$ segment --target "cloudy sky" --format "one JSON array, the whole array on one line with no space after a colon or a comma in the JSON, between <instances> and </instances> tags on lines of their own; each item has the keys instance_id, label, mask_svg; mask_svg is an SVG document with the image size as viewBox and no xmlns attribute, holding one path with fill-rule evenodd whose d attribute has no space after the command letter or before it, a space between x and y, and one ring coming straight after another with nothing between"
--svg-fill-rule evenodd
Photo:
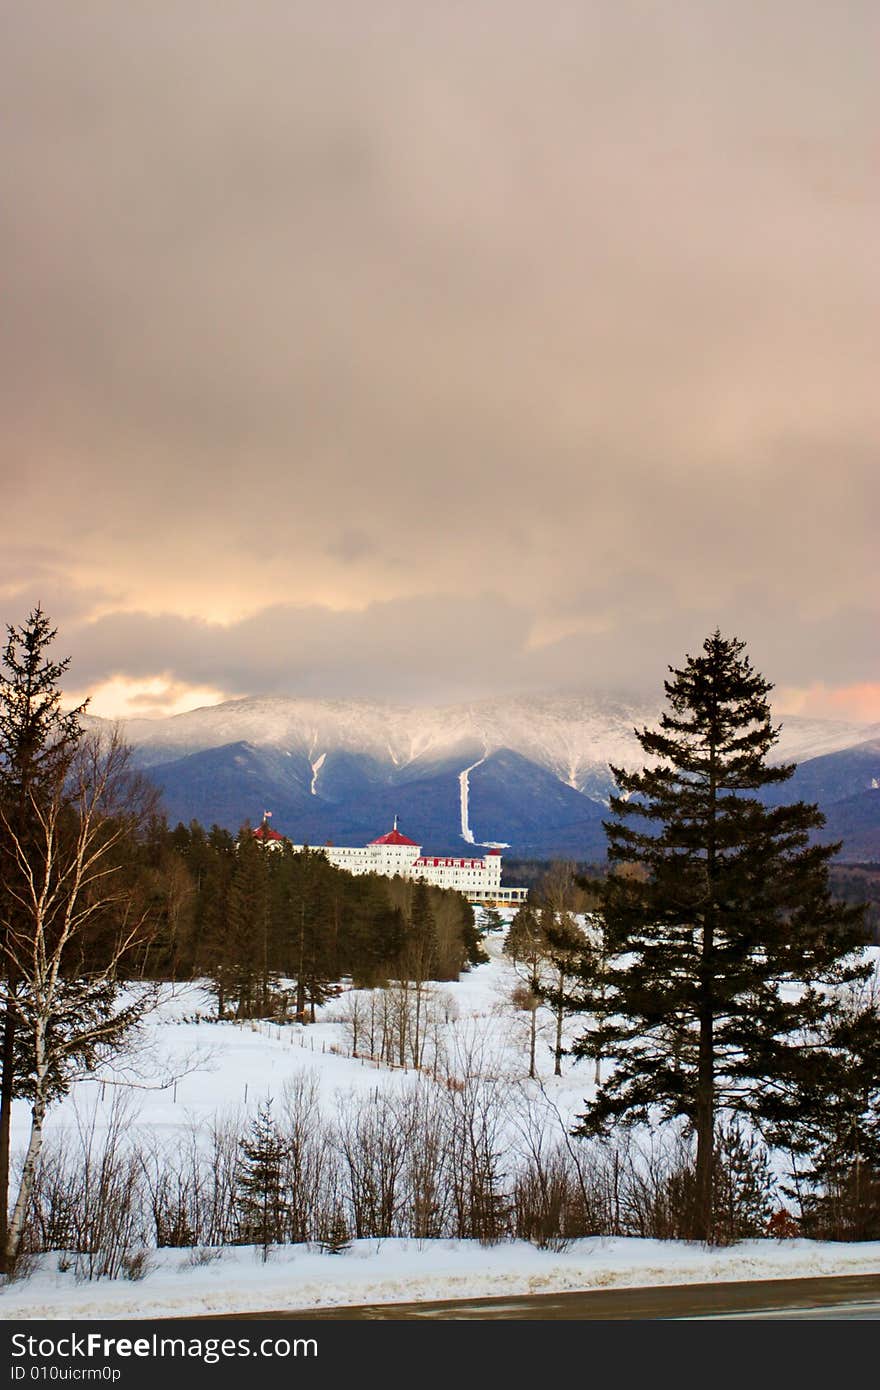
<instances>
[{"instance_id":1,"label":"cloudy sky","mask_svg":"<svg viewBox=\"0 0 880 1390\"><path fill-rule=\"evenodd\" d=\"M880 7L872 0L424 0L27 0L0 0L0 393L4 518L0 573L3 619L19 622L38 599L57 623L76 691L93 692L96 713L173 710L258 691L445 701L501 692L580 687L650 690L717 625L742 637L788 710L880 720L880 560L878 182Z\"/></svg>"}]
</instances>

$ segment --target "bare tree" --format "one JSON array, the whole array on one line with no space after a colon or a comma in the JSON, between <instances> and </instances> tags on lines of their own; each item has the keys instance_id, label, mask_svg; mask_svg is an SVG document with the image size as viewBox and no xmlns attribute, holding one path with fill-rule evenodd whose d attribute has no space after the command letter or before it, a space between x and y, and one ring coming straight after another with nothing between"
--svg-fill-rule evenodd
<instances>
[{"instance_id":1,"label":"bare tree","mask_svg":"<svg viewBox=\"0 0 880 1390\"><path fill-rule=\"evenodd\" d=\"M344 996L337 1012L332 1018L342 1024L344 1035L351 1050L350 1056L357 1058L361 1055L361 1049L369 1050L370 1038L368 1031L368 1021L371 1005L374 1001L359 990L350 990Z\"/></svg>"},{"instance_id":2,"label":"bare tree","mask_svg":"<svg viewBox=\"0 0 880 1390\"><path fill-rule=\"evenodd\" d=\"M492 1072L496 1070L487 1054L486 1039L462 1029L457 1031L452 1061L456 1074L450 1078L445 1098L446 1119L444 1126L447 1141L454 1233L460 1238L476 1238L486 1243L498 1240L506 1233L509 1205L504 1164L506 1149L504 1138L507 1117L505 1112L509 1089L505 1082Z\"/></svg>"},{"instance_id":3,"label":"bare tree","mask_svg":"<svg viewBox=\"0 0 880 1390\"><path fill-rule=\"evenodd\" d=\"M0 805L0 821L11 849L2 937L6 978L18 981L16 1007L27 1060L26 1082L31 1106L31 1129L7 1241L7 1256L13 1261L18 1251L42 1145L45 1116L50 1102L67 1091L75 1078L118 1050L157 1001L157 989L142 983L124 990L122 984L129 962L152 930L152 920L137 891L125 850L155 805L155 793L132 768L131 751L116 730L106 738L94 733L83 735L66 770L61 769L47 795L30 795L28 832Z\"/></svg>"}]
</instances>

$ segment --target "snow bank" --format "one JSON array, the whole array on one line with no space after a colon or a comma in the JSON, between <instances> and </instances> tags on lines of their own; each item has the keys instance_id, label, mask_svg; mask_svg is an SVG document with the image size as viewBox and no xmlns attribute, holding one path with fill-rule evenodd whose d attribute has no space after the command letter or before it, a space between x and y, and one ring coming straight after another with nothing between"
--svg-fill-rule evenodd
<instances>
[{"instance_id":1,"label":"snow bank","mask_svg":"<svg viewBox=\"0 0 880 1390\"><path fill-rule=\"evenodd\" d=\"M57 1256L44 1256L41 1267L28 1281L0 1291L0 1319L125 1319L268 1311L284 1312L369 1303L392 1303L566 1292L607 1288L868 1273L880 1273L880 1242L846 1245L805 1241L753 1241L722 1250L681 1242L596 1238L576 1241L564 1252L543 1251L519 1241L486 1247L475 1241L357 1241L344 1253L332 1256L304 1246L278 1247L264 1264L261 1250L250 1247L226 1248L207 1265L193 1265L186 1249L154 1252L155 1266L141 1282L118 1281L76 1282L71 1272L59 1273Z\"/></svg>"}]
</instances>

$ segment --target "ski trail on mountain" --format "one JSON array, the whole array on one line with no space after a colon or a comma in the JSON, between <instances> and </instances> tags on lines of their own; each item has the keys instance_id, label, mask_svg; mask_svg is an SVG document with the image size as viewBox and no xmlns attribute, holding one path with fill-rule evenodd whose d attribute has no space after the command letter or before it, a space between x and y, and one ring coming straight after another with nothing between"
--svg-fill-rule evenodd
<instances>
[{"instance_id":1,"label":"ski trail on mountain","mask_svg":"<svg viewBox=\"0 0 880 1390\"><path fill-rule=\"evenodd\" d=\"M318 775L324 763L327 754L322 752L315 762L311 763L312 777L310 790L312 795L316 796L317 792L316 788Z\"/></svg>"},{"instance_id":2,"label":"ski trail on mountain","mask_svg":"<svg viewBox=\"0 0 880 1390\"><path fill-rule=\"evenodd\" d=\"M460 789L461 829L462 838L469 844L476 844L475 839L469 825L469 774L476 768L486 761L486 754L482 758L462 771L459 775Z\"/></svg>"}]
</instances>

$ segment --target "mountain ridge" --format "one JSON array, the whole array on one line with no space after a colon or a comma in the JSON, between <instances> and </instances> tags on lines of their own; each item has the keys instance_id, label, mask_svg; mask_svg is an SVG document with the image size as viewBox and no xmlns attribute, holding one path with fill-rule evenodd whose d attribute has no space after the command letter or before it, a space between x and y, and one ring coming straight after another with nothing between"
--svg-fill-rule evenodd
<instances>
[{"instance_id":1,"label":"mountain ridge","mask_svg":"<svg viewBox=\"0 0 880 1390\"><path fill-rule=\"evenodd\" d=\"M331 748L373 755L398 767L410 765L422 757L457 750L483 755L506 746L546 768L575 789L583 791L595 767L612 763L626 765L642 756L633 728L656 723L663 705L635 698L580 694L501 697L447 706L411 706L364 700L341 701L281 696L248 696L162 718L121 720L125 736L141 750L143 765L168 760L168 753L187 753L238 741L307 751L312 762ZM781 716L782 734L777 749L778 761L801 760L844 749L880 735L880 725Z\"/></svg>"},{"instance_id":2,"label":"mountain ridge","mask_svg":"<svg viewBox=\"0 0 880 1390\"><path fill-rule=\"evenodd\" d=\"M300 843L364 843L387 829L395 814L428 850L450 853L472 847L501 845L517 856L602 858L606 849L602 821L613 784L610 766L637 767L644 758L633 729L657 724L661 708L641 699L582 693L510 697L439 707L393 705L377 701L318 700L284 696L246 697L164 718L122 720L123 735L135 746L138 763L162 789L168 818L221 824L233 830L271 808L275 825ZM880 797L868 795L880 776L880 725L784 716L774 761L799 763L794 778L779 790L783 798L816 800L829 816L828 839L844 838L842 857L880 856Z\"/></svg>"}]
</instances>

